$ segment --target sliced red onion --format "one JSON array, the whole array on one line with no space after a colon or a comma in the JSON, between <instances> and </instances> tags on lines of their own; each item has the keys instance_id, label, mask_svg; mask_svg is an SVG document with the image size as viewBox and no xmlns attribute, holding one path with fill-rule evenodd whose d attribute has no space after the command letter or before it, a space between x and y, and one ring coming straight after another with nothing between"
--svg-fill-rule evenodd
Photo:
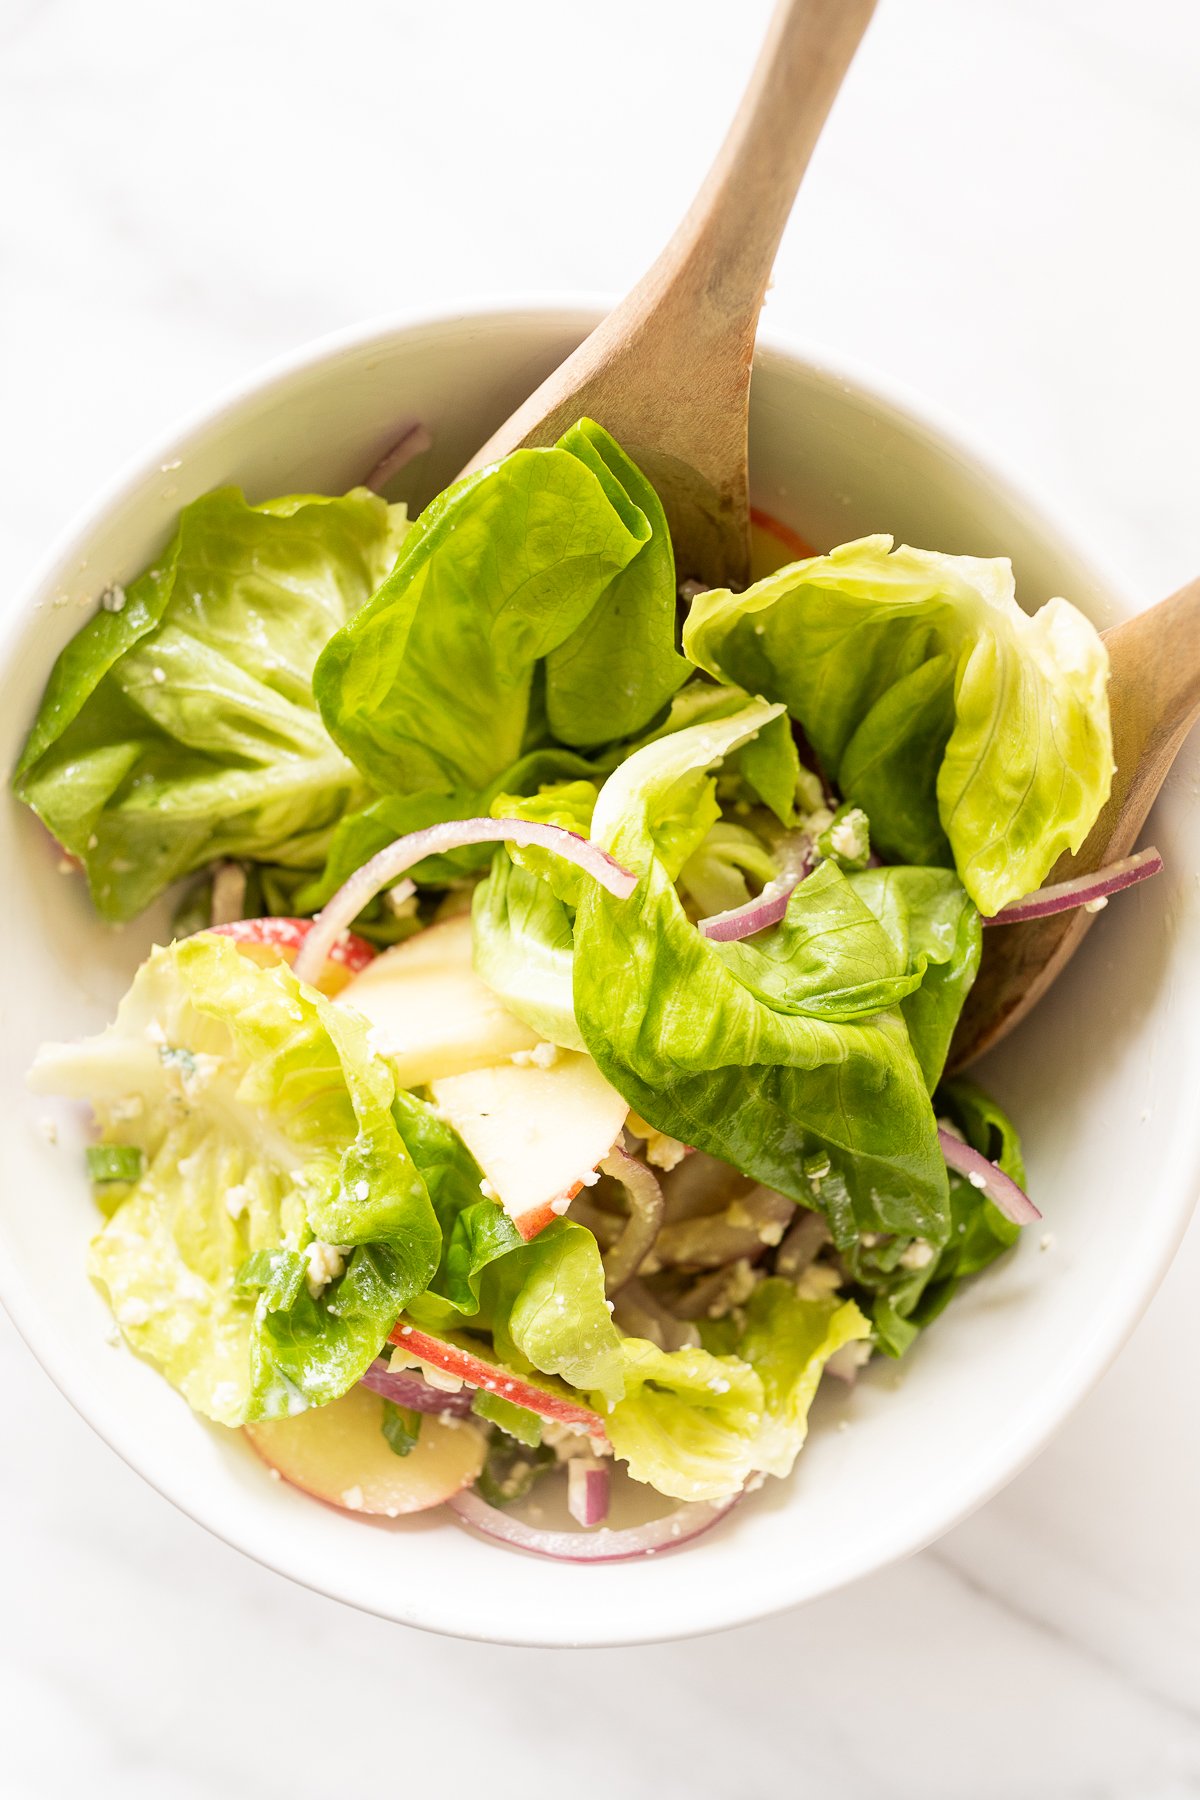
<instances>
[{"instance_id":1,"label":"sliced red onion","mask_svg":"<svg viewBox=\"0 0 1200 1800\"><path fill-rule=\"evenodd\" d=\"M568 1481L567 1507L571 1515L582 1527L589 1528L603 1524L608 1514L610 1502L610 1469L606 1464L594 1459L572 1458L567 1463Z\"/></svg>"},{"instance_id":2,"label":"sliced red onion","mask_svg":"<svg viewBox=\"0 0 1200 1800\"><path fill-rule=\"evenodd\" d=\"M629 1200L629 1218L620 1236L604 1260L607 1293L612 1296L634 1275L653 1246L663 1220L664 1200L659 1182L645 1165L619 1145L615 1145L598 1167L622 1185Z\"/></svg>"},{"instance_id":3,"label":"sliced red onion","mask_svg":"<svg viewBox=\"0 0 1200 1800\"><path fill-rule=\"evenodd\" d=\"M472 1396L469 1391L451 1392L436 1389L416 1373L389 1370L387 1363L381 1359L372 1364L360 1378L361 1384L383 1397L404 1408L434 1415L452 1414L461 1418L472 1414Z\"/></svg>"},{"instance_id":4,"label":"sliced red onion","mask_svg":"<svg viewBox=\"0 0 1200 1800\"><path fill-rule=\"evenodd\" d=\"M583 870L618 898L627 898L636 885L636 878L595 843L561 827L516 819L474 818L435 825L402 837L377 853L348 879L317 916L293 967L298 978L312 983L320 975L332 944L382 888L396 883L407 870L433 855L482 843L506 841L549 849Z\"/></svg>"},{"instance_id":5,"label":"sliced red onion","mask_svg":"<svg viewBox=\"0 0 1200 1800\"><path fill-rule=\"evenodd\" d=\"M785 916L792 892L812 869L814 845L806 833L795 833L783 843L780 874L763 888L759 895L737 907L701 920L698 927L701 934L714 941L739 941L780 922Z\"/></svg>"},{"instance_id":6,"label":"sliced red onion","mask_svg":"<svg viewBox=\"0 0 1200 1800\"><path fill-rule=\"evenodd\" d=\"M470 1489L464 1489L445 1502L461 1521L489 1537L533 1553L572 1563L603 1563L640 1558L679 1548L698 1537L725 1516L741 1496L736 1494L714 1501L685 1504L669 1515L640 1526L618 1530L603 1527L587 1532L542 1530L489 1505Z\"/></svg>"},{"instance_id":7,"label":"sliced red onion","mask_svg":"<svg viewBox=\"0 0 1200 1800\"><path fill-rule=\"evenodd\" d=\"M982 925L997 925L1032 921L1083 906L1099 911L1111 895L1161 872L1164 861L1156 848L1150 847L1092 873L1043 888L1006 906L995 915L982 917Z\"/></svg>"},{"instance_id":8,"label":"sliced red onion","mask_svg":"<svg viewBox=\"0 0 1200 1800\"><path fill-rule=\"evenodd\" d=\"M414 422L408 427L367 476L363 485L375 492L380 492L397 473L418 455L430 449L434 440L427 426L419 422Z\"/></svg>"},{"instance_id":9,"label":"sliced red onion","mask_svg":"<svg viewBox=\"0 0 1200 1800\"><path fill-rule=\"evenodd\" d=\"M995 1164L951 1132L939 1126L938 1137L943 1156L949 1167L966 1176L971 1185L983 1192L1010 1221L1021 1226L1038 1221L1043 1215L1019 1186Z\"/></svg>"}]
</instances>

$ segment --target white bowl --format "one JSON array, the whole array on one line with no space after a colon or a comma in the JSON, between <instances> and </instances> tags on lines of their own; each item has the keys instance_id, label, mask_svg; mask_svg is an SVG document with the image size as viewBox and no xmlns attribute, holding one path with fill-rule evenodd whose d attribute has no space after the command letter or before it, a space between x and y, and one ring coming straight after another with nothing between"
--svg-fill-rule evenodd
<instances>
[{"instance_id":1,"label":"white bowl","mask_svg":"<svg viewBox=\"0 0 1200 1800\"><path fill-rule=\"evenodd\" d=\"M851 1394L821 1395L810 1441L790 1482L772 1482L692 1550L637 1564L573 1568L490 1547L437 1515L384 1527L345 1516L270 1480L238 1435L206 1427L150 1368L110 1344L110 1315L84 1276L84 1248L96 1217L72 1130L51 1146L39 1128L47 1109L27 1096L22 1079L39 1039L96 1029L108 1016L152 933L151 922L115 934L95 922L78 881L62 879L35 821L10 800L1 823L8 898L0 1077L5 1175L0 1200L0 1291L21 1333L64 1393L107 1442L163 1494L229 1543L306 1585L397 1621L484 1640L545 1645L639 1643L735 1625L824 1593L922 1547L996 1490L1042 1446L1120 1348L1156 1287L1185 1226L1197 1185L1200 1115L1194 1096L1200 1017L1190 998L1200 966L1200 908L1193 880L1200 830L1186 803L1195 752L1169 783L1152 824L1168 873L1114 903L1037 1017L992 1059L984 1074L1025 1130L1031 1187L1055 1242L1043 1254L1037 1230L956 1301L901 1366L883 1365ZM301 488L338 492L362 477L410 418L432 426L436 448L408 471L410 500L422 504L587 329L596 313L577 307L520 306L375 325L322 343L269 370L153 451L104 496L10 613L0 670L0 762L11 767L54 658L107 580L131 578L161 546L180 505L220 482L240 482L254 499ZM821 545L884 529L923 547L1012 556L1026 606L1064 592L1103 625L1128 609L1036 508L927 411L767 336L758 358L752 412L755 498Z\"/></svg>"}]
</instances>

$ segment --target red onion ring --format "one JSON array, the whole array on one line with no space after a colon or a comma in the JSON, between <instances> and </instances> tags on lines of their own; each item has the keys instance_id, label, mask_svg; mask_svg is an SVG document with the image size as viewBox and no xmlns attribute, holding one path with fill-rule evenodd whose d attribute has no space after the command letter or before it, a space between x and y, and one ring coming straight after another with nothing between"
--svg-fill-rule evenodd
<instances>
[{"instance_id":1,"label":"red onion ring","mask_svg":"<svg viewBox=\"0 0 1200 1800\"><path fill-rule=\"evenodd\" d=\"M571 1515L582 1527L589 1528L603 1524L608 1515L611 1491L610 1470L606 1464L591 1459L573 1458L567 1462L568 1486L567 1508Z\"/></svg>"},{"instance_id":2,"label":"red onion ring","mask_svg":"<svg viewBox=\"0 0 1200 1800\"><path fill-rule=\"evenodd\" d=\"M1095 905L1096 910L1113 894L1161 872L1164 861L1156 848L1150 847L1095 872L1044 888L1006 906L995 915L982 917L981 922L984 926L1028 922L1082 906Z\"/></svg>"},{"instance_id":3,"label":"red onion ring","mask_svg":"<svg viewBox=\"0 0 1200 1800\"><path fill-rule=\"evenodd\" d=\"M599 1168L623 1187L629 1200L629 1218L620 1235L604 1260L606 1290L610 1297L634 1276L655 1242L664 1216L664 1197L659 1183L648 1167L617 1144L600 1163Z\"/></svg>"},{"instance_id":4,"label":"red onion ring","mask_svg":"<svg viewBox=\"0 0 1200 1800\"><path fill-rule=\"evenodd\" d=\"M964 1175L977 1188L1013 1223L1023 1226L1041 1220L1042 1214L1020 1187L995 1164L952 1133L939 1126L938 1137L943 1156L949 1167Z\"/></svg>"},{"instance_id":5,"label":"red onion ring","mask_svg":"<svg viewBox=\"0 0 1200 1800\"><path fill-rule=\"evenodd\" d=\"M506 841L549 849L588 873L617 898L626 898L633 892L638 880L595 843L561 827L516 819L477 818L443 823L408 834L384 848L358 869L334 895L316 917L294 965L294 974L311 984L320 975L332 945L381 888L395 883L407 870L432 855L481 843Z\"/></svg>"},{"instance_id":6,"label":"red onion ring","mask_svg":"<svg viewBox=\"0 0 1200 1800\"><path fill-rule=\"evenodd\" d=\"M469 1391L448 1392L436 1389L415 1372L391 1371L381 1358L371 1365L360 1378L360 1384L401 1407L437 1416L448 1413L461 1418L472 1414L472 1397Z\"/></svg>"},{"instance_id":7,"label":"red onion ring","mask_svg":"<svg viewBox=\"0 0 1200 1800\"><path fill-rule=\"evenodd\" d=\"M432 432L423 423L413 422L379 461L362 484L377 493L385 487L392 477L418 455L431 448L433 441Z\"/></svg>"},{"instance_id":8,"label":"red onion ring","mask_svg":"<svg viewBox=\"0 0 1200 1800\"><path fill-rule=\"evenodd\" d=\"M780 874L763 888L759 895L737 907L701 920L697 926L702 936L714 941L738 941L780 922L785 916L792 892L812 870L814 845L806 833L799 833L785 840Z\"/></svg>"},{"instance_id":9,"label":"red onion ring","mask_svg":"<svg viewBox=\"0 0 1200 1800\"><path fill-rule=\"evenodd\" d=\"M604 1563L635 1559L683 1547L716 1524L737 1503L740 1493L715 1501L686 1504L665 1517L640 1526L615 1531L605 1527L587 1532L542 1530L489 1505L470 1489L464 1489L445 1501L461 1522L489 1537L533 1553L572 1563Z\"/></svg>"}]
</instances>

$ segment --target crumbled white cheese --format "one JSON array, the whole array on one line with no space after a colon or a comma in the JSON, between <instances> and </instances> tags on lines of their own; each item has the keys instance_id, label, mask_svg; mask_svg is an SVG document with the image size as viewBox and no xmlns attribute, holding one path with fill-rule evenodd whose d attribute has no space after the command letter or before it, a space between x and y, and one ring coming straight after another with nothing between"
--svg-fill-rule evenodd
<instances>
[{"instance_id":1,"label":"crumbled white cheese","mask_svg":"<svg viewBox=\"0 0 1200 1800\"><path fill-rule=\"evenodd\" d=\"M588 1188L596 1186L601 1178L599 1169L596 1169L581 1177L581 1186Z\"/></svg>"},{"instance_id":2,"label":"crumbled white cheese","mask_svg":"<svg viewBox=\"0 0 1200 1800\"><path fill-rule=\"evenodd\" d=\"M973 1170L969 1172L967 1177L970 1184L978 1190L982 1191L986 1190L987 1184L987 1180L985 1176L978 1171Z\"/></svg>"},{"instance_id":3,"label":"crumbled white cheese","mask_svg":"<svg viewBox=\"0 0 1200 1800\"><path fill-rule=\"evenodd\" d=\"M1090 914L1096 914L1103 910L1108 904L1108 895L1101 895L1089 901L1084 904L1084 911Z\"/></svg>"},{"instance_id":4,"label":"crumbled white cheese","mask_svg":"<svg viewBox=\"0 0 1200 1800\"><path fill-rule=\"evenodd\" d=\"M561 1053L558 1045L548 1042L540 1042L532 1048L515 1052L511 1056L511 1061L515 1066L534 1067L544 1070L550 1069L558 1063Z\"/></svg>"},{"instance_id":5,"label":"crumbled white cheese","mask_svg":"<svg viewBox=\"0 0 1200 1800\"><path fill-rule=\"evenodd\" d=\"M343 1273L348 1249L332 1245L320 1240L315 1240L305 1249L306 1283L311 1298L316 1299L330 1282L338 1278Z\"/></svg>"},{"instance_id":6,"label":"crumbled white cheese","mask_svg":"<svg viewBox=\"0 0 1200 1800\"><path fill-rule=\"evenodd\" d=\"M160 666L154 666L151 672L154 682L158 684L164 684L167 678L165 670Z\"/></svg>"},{"instance_id":7,"label":"crumbled white cheese","mask_svg":"<svg viewBox=\"0 0 1200 1800\"><path fill-rule=\"evenodd\" d=\"M793 1285L798 1298L814 1300L823 1299L836 1292L841 1284L841 1277L837 1268L827 1262L815 1262L805 1269Z\"/></svg>"},{"instance_id":8,"label":"crumbled white cheese","mask_svg":"<svg viewBox=\"0 0 1200 1800\"><path fill-rule=\"evenodd\" d=\"M868 823L865 813L859 808L853 808L832 826L830 833L831 847L836 854L849 860L862 860L868 853Z\"/></svg>"},{"instance_id":9,"label":"crumbled white cheese","mask_svg":"<svg viewBox=\"0 0 1200 1800\"><path fill-rule=\"evenodd\" d=\"M780 1220L766 1222L760 1226L757 1234L761 1242L768 1246L775 1246L779 1245L784 1234L784 1222Z\"/></svg>"},{"instance_id":10,"label":"crumbled white cheese","mask_svg":"<svg viewBox=\"0 0 1200 1800\"><path fill-rule=\"evenodd\" d=\"M365 1202L370 1197L370 1184L364 1177L356 1183L354 1191L355 1198L361 1202Z\"/></svg>"},{"instance_id":11,"label":"crumbled white cheese","mask_svg":"<svg viewBox=\"0 0 1200 1800\"><path fill-rule=\"evenodd\" d=\"M646 1159L652 1166L668 1172L678 1166L687 1154L687 1146L679 1140L665 1133L651 1130L646 1140Z\"/></svg>"},{"instance_id":12,"label":"crumbled white cheese","mask_svg":"<svg viewBox=\"0 0 1200 1800\"><path fill-rule=\"evenodd\" d=\"M1052 1250L1056 1243L1056 1235L1052 1232L1046 1232L1040 1239L1039 1246L1040 1250L1044 1252Z\"/></svg>"},{"instance_id":13,"label":"crumbled white cheese","mask_svg":"<svg viewBox=\"0 0 1200 1800\"><path fill-rule=\"evenodd\" d=\"M841 1346L828 1358L825 1366L828 1373L851 1384L855 1381L858 1370L867 1364L872 1354L872 1346L869 1340L850 1340Z\"/></svg>"},{"instance_id":14,"label":"crumbled white cheese","mask_svg":"<svg viewBox=\"0 0 1200 1800\"><path fill-rule=\"evenodd\" d=\"M360 1511L364 1509L364 1496L362 1486L356 1485L341 1493L341 1504L351 1510Z\"/></svg>"},{"instance_id":15,"label":"crumbled white cheese","mask_svg":"<svg viewBox=\"0 0 1200 1800\"><path fill-rule=\"evenodd\" d=\"M237 1220L244 1216L249 1204L250 1196L248 1187L243 1183L238 1183L228 1189L225 1196L225 1206L228 1214L232 1219Z\"/></svg>"},{"instance_id":16,"label":"crumbled white cheese","mask_svg":"<svg viewBox=\"0 0 1200 1800\"><path fill-rule=\"evenodd\" d=\"M113 582L103 592L100 597L100 604L103 610L117 615L124 609L127 596L124 588L119 582Z\"/></svg>"},{"instance_id":17,"label":"crumbled white cheese","mask_svg":"<svg viewBox=\"0 0 1200 1800\"><path fill-rule=\"evenodd\" d=\"M933 1261L935 1253L933 1247L926 1241L918 1238L908 1245L899 1258L900 1266L910 1270L919 1270L926 1267Z\"/></svg>"},{"instance_id":18,"label":"crumbled white cheese","mask_svg":"<svg viewBox=\"0 0 1200 1800\"><path fill-rule=\"evenodd\" d=\"M420 1364L421 1371L428 1385L440 1391L448 1393L458 1393L464 1387L463 1378L427 1364Z\"/></svg>"},{"instance_id":19,"label":"crumbled white cheese","mask_svg":"<svg viewBox=\"0 0 1200 1800\"><path fill-rule=\"evenodd\" d=\"M558 1216L564 1215L569 1209L573 1196L569 1194L563 1194L550 1202L550 1210Z\"/></svg>"}]
</instances>

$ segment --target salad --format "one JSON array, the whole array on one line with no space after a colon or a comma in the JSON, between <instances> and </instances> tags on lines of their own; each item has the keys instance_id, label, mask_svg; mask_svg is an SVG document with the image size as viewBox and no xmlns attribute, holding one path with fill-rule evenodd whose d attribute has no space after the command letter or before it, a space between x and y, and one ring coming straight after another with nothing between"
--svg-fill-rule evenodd
<instances>
[{"instance_id":1,"label":"salad","mask_svg":"<svg viewBox=\"0 0 1200 1800\"><path fill-rule=\"evenodd\" d=\"M57 660L14 778L16 791L83 872L101 919L123 923L172 890L175 920L99 1036L42 1048L30 1077L36 1091L89 1102L96 1128L87 1163L102 1216L88 1265L125 1341L216 1427L243 1430L272 1473L348 1511L392 1517L443 1503L465 1524L525 1549L587 1561L646 1554L691 1540L763 1478L792 1470L819 1382L907 1352L953 1296L1035 1221L1013 1122L973 1081L945 1074L956 1022L979 965L984 926L1104 898L1160 865L1151 851L1086 881L1041 887L1060 853L1080 847L1108 794L1113 765L1103 641L1065 599L1022 613L1008 562L919 551L875 535L817 555L770 521L758 533L759 577L742 593L679 582L664 510L644 475L603 429L583 419L552 448L522 450L448 488L414 520L369 488L252 503L230 488L190 503L153 567L113 587ZM617 1529L606 1523L618 1486L647 1496L654 1517ZM556 1492L574 1524L549 1528Z\"/></svg>"}]
</instances>

